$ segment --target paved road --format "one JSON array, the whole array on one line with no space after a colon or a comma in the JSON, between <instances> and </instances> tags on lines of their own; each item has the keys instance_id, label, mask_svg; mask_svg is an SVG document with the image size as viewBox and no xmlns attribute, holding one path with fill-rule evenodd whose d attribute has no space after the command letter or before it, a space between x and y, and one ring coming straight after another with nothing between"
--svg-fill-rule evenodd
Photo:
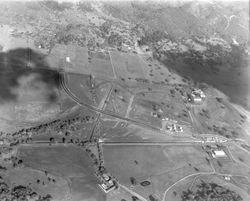
<instances>
[{"instance_id":1,"label":"paved road","mask_svg":"<svg viewBox=\"0 0 250 201\"><path fill-rule=\"evenodd\" d=\"M200 146L201 141L186 141L180 142L182 141L170 142L107 142L103 141L105 142L99 142L104 146L135 146L163 146L168 145L181 146L185 146L189 145L192 146L196 146L196 145Z\"/></svg>"}]
</instances>

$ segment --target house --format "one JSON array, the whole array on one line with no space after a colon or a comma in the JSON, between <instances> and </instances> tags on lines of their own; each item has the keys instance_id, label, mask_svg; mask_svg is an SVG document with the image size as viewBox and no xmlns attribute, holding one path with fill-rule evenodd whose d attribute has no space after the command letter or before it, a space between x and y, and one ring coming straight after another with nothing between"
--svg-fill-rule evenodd
<instances>
[{"instance_id":1,"label":"house","mask_svg":"<svg viewBox=\"0 0 250 201\"><path fill-rule=\"evenodd\" d=\"M196 104L202 104L205 99L206 96L205 96L204 92L200 89L193 89L191 92L191 94L188 94L188 101L193 103Z\"/></svg>"},{"instance_id":2,"label":"house","mask_svg":"<svg viewBox=\"0 0 250 201\"><path fill-rule=\"evenodd\" d=\"M115 182L112 178L111 176L106 173L102 173L100 176L101 180L101 183L99 185L104 192L107 193L111 191L112 190L116 189L116 187L117 187Z\"/></svg>"},{"instance_id":3,"label":"house","mask_svg":"<svg viewBox=\"0 0 250 201\"><path fill-rule=\"evenodd\" d=\"M166 130L172 132L170 131L175 132L183 132L183 128L181 126L174 124L173 124L169 126L166 126Z\"/></svg>"}]
</instances>

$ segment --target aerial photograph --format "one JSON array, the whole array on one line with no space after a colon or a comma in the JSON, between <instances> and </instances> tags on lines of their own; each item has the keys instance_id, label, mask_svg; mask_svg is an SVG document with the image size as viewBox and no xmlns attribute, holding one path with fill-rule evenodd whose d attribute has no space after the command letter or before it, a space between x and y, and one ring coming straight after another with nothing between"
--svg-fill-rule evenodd
<instances>
[{"instance_id":1,"label":"aerial photograph","mask_svg":"<svg viewBox=\"0 0 250 201\"><path fill-rule=\"evenodd\" d=\"M250 0L0 0L0 201L250 201L250 28Z\"/></svg>"}]
</instances>

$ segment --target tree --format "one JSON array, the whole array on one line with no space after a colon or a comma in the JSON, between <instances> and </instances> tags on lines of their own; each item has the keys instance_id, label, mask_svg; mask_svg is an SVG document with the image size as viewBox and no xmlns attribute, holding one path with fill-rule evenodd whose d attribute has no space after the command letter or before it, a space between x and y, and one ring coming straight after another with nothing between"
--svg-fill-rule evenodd
<instances>
[{"instance_id":1,"label":"tree","mask_svg":"<svg viewBox=\"0 0 250 201\"><path fill-rule=\"evenodd\" d=\"M139 198L135 196L132 196L132 201L139 201Z\"/></svg>"},{"instance_id":2,"label":"tree","mask_svg":"<svg viewBox=\"0 0 250 201\"><path fill-rule=\"evenodd\" d=\"M55 143L55 141L54 137L50 137L52 138L49 138L49 140L51 143Z\"/></svg>"},{"instance_id":3,"label":"tree","mask_svg":"<svg viewBox=\"0 0 250 201\"><path fill-rule=\"evenodd\" d=\"M135 186L136 184L137 186L137 181L134 177L130 177L130 180L131 184Z\"/></svg>"}]
</instances>

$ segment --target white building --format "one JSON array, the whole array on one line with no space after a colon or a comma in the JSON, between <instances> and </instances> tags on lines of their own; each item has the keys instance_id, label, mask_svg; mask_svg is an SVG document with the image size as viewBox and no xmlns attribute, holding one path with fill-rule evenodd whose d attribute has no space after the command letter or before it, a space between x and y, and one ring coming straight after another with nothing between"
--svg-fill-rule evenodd
<instances>
[{"instance_id":1,"label":"white building","mask_svg":"<svg viewBox=\"0 0 250 201\"><path fill-rule=\"evenodd\" d=\"M213 150L212 153L213 158L216 158L227 157L226 153L222 150Z\"/></svg>"},{"instance_id":2,"label":"white building","mask_svg":"<svg viewBox=\"0 0 250 201\"><path fill-rule=\"evenodd\" d=\"M230 181L231 180L230 176L224 176L224 178L226 181Z\"/></svg>"},{"instance_id":3,"label":"white building","mask_svg":"<svg viewBox=\"0 0 250 201\"><path fill-rule=\"evenodd\" d=\"M66 58L66 62L69 63L70 63L70 57L67 56Z\"/></svg>"}]
</instances>

